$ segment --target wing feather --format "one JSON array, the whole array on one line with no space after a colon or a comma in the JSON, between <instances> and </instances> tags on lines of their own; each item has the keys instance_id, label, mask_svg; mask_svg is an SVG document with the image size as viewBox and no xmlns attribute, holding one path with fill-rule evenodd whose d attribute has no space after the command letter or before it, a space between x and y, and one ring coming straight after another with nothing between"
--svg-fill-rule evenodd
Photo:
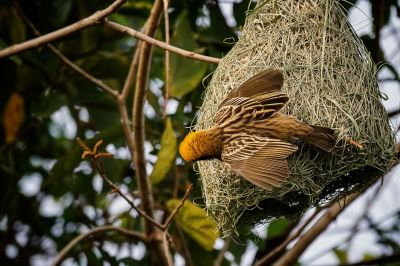
<instances>
[{"instance_id":1,"label":"wing feather","mask_svg":"<svg viewBox=\"0 0 400 266\"><path fill-rule=\"evenodd\" d=\"M280 92L281 88L283 84L283 76L280 70L274 69L267 69L255 75L246 81L240 86L229 93L225 99L226 100L237 97L246 97L253 98L258 96L264 94L272 92Z\"/></svg>"},{"instance_id":2,"label":"wing feather","mask_svg":"<svg viewBox=\"0 0 400 266\"><path fill-rule=\"evenodd\" d=\"M240 175L248 181L266 190L270 190L274 187L279 187L289 176L289 171L287 161L287 157L296 151L297 147L294 145L280 140L242 134L224 145L221 158L224 162L228 163L233 171Z\"/></svg>"},{"instance_id":3,"label":"wing feather","mask_svg":"<svg viewBox=\"0 0 400 266\"><path fill-rule=\"evenodd\" d=\"M279 70L271 69L267 69L254 76L245 82L240 86L229 93L219 106L216 118L216 124L221 124L241 112L244 114L256 110L252 117L258 120L266 119L271 116L276 112L283 108L288 101L288 96L280 91L283 83L283 75Z\"/></svg>"}]
</instances>

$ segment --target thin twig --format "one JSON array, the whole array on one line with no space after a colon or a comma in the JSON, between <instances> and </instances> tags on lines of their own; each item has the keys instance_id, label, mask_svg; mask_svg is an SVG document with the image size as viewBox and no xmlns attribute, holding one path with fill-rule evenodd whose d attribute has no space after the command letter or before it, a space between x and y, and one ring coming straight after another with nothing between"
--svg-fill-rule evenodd
<instances>
[{"instance_id":1,"label":"thin twig","mask_svg":"<svg viewBox=\"0 0 400 266\"><path fill-rule=\"evenodd\" d=\"M131 144L129 148L132 155L132 159L135 165L136 177L144 212L150 217L154 218L154 202L152 190L152 185L147 175L145 162L144 147L145 134L144 115L143 111L145 99L146 87L148 83L152 56L151 50L151 45L145 42L138 42L137 47L138 59L136 78L135 91L133 99L132 124L134 134L132 138L131 130L126 125L124 130L126 137ZM156 0L153 5L145 25L144 34L150 37L154 36L157 29L162 11L162 4L161 0ZM151 241L149 247L152 251L152 259L154 264L169 265L172 261L169 249L165 250L165 246L163 242L155 241ZM162 232L149 220L145 218L145 232L148 237L154 238L163 237ZM125 114L125 124L128 124L128 119L124 97L119 97L119 106L120 112ZM136 63L132 62L130 72L134 68ZM131 82L133 78L128 77L126 83ZM131 84L125 84L128 88ZM126 91L124 95L128 95Z\"/></svg>"},{"instance_id":2,"label":"thin twig","mask_svg":"<svg viewBox=\"0 0 400 266\"><path fill-rule=\"evenodd\" d=\"M333 250L339 248L345 244L346 244L346 249L350 251L351 242L354 237L354 235L360 231L360 230L359 226L363 219L366 219L369 210L374 203L376 198L379 194L379 193L383 188L383 186L378 186L374 192L372 196L365 204L363 213L355 222L354 220L353 226L348 230L351 232L348 236L344 241L340 241L340 243L333 246L328 249L324 250L322 250L315 255L311 258L307 260L311 265L311 262ZM345 228L339 231L344 233Z\"/></svg>"},{"instance_id":3,"label":"thin twig","mask_svg":"<svg viewBox=\"0 0 400 266\"><path fill-rule=\"evenodd\" d=\"M88 238L101 234L112 231L122 234L130 238L145 242L149 241L148 240L143 234L133 231L119 227L117 227L110 225L106 225L104 226L100 226L93 229L85 233L79 235L69 242L68 245L63 248L58 254L54 260L52 264L54 266L59 265L66 257L69 252L80 242Z\"/></svg>"},{"instance_id":4,"label":"thin twig","mask_svg":"<svg viewBox=\"0 0 400 266\"><path fill-rule=\"evenodd\" d=\"M171 255L169 247L168 234L168 230L167 232L168 227L172 220L179 211L184 204L184 203L189 196L192 190L193 186L192 184L189 184L186 190L186 192L179 205L173 210L164 223L161 227L159 227L162 231L162 246L165 256L165 262L166 262L168 266L172 266L173 265L173 261Z\"/></svg>"},{"instance_id":5,"label":"thin twig","mask_svg":"<svg viewBox=\"0 0 400 266\"><path fill-rule=\"evenodd\" d=\"M100 89L114 97L117 97L117 92L106 84L104 83L100 80L91 75L87 72L74 63L65 56L53 45L47 42L46 46L65 64L78 73L86 79L95 84ZM32 30L36 36L41 36L40 32L36 27L23 12L20 7L17 1L14 4L15 9L19 15Z\"/></svg>"},{"instance_id":6,"label":"thin twig","mask_svg":"<svg viewBox=\"0 0 400 266\"><path fill-rule=\"evenodd\" d=\"M300 236L301 234L304 230L313 220L320 212L321 210L322 209L317 207L311 216L307 218L307 220L292 234L287 237L284 241L263 257L255 264L255 266L268 265L269 265L286 249L287 245Z\"/></svg>"},{"instance_id":7,"label":"thin twig","mask_svg":"<svg viewBox=\"0 0 400 266\"><path fill-rule=\"evenodd\" d=\"M331 207L329 209L322 217L317 220L311 229L310 229L300 237L294 246L289 250L277 261L272 265L277 266L283 266L294 265L298 258L304 251L330 224L337 216L357 198L360 194L360 192L356 192L343 199L340 200Z\"/></svg>"},{"instance_id":8,"label":"thin twig","mask_svg":"<svg viewBox=\"0 0 400 266\"><path fill-rule=\"evenodd\" d=\"M174 223L175 226L174 227L177 233L177 237L179 237L181 244L182 251L181 249L182 254L185 259L185 265L188 266L194 266L190 252L190 251L187 244L186 238L181 227Z\"/></svg>"},{"instance_id":9,"label":"thin twig","mask_svg":"<svg viewBox=\"0 0 400 266\"><path fill-rule=\"evenodd\" d=\"M133 135L130 128L129 119L126 105L124 97L118 97L117 105L120 116L120 119L123 131L124 131L125 139L127 143L131 157L132 162L134 162L134 158L135 154L134 155L135 145Z\"/></svg>"},{"instance_id":10,"label":"thin twig","mask_svg":"<svg viewBox=\"0 0 400 266\"><path fill-rule=\"evenodd\" d=\"M140 44L140 42L138 42L133 56L126 80L125 81L122 91L119 96L119 99L124 103L129 93L129 90L132 86L135 76L137 68L139 56L139 49L138 48Z\"/></svg>"},{"instance_id":11,"label":"thin twig","mask_svg":"<svg viewBox=\"0 0 400 266\"><path fill-rule=\"evenodd\" d=\"M77 141L84 151L82 155L82 159L89 157L91 158L91 162L92 166L96 169L100 176L112 189L113 193L116 193L124 199L131 207L133 209L137 211L139 215L140 215L146 219L154 225L163 231L166 231L170 223L174 217L179 211L182 207L189 196L193 189L193 185L191 184L188 185L185 193L180 203L171 213L163 224L157 222L144 211L137 207L132 200L121 191L118 186L113 183L107 176L105 173L103 163L99 162L98 158L108 158L113 156L109 153L99 152L99 148L103 141L104 140L100 140L95 144L93 148L89 148L81 139L77 138Z\"/></svg>"},{"instance_id":12,"label":"thin twig","mask_svg":"<svg viewBox=\"0 0 400 266\"><path fill-rule=\"evenodd\" d=\"M225 256L225 254L228 250L231 243L231 238L227 238L224 243L223 247L217 257L215 261L214 262L214 266L221 266L224 260Z\"/></svg>"},{"instance_id":13,"label":"thin twig","mask_svg":"<svg viewBox=\"0 0 400 266\"><path fill-rule=\"evenodd\" d=\"M146 42L150 44L169 51L187 58L203 61L210 63L218 64L221 60L221 59L213 57L198 54L194 52L185 50L175 46L169 45L164 42L158 40L151 37L150 36L135 30L131 28L111 21L105 20L104 23L105 26L120 32L128 34L134 37Z\"/></svg>"},{"instance_id":14,"label":"thin twig","mask_svg":"<svg viewBox=\"0 0 400 266\"><path fill-rule=\"evenodd\" d=\"M179 211L182 207L183 207L184 203L189 196L192 191L193 187L193 185L191 184L189 184L186 190L185 194L180 203L171 213L163 225L164 230L166 230L171 221L174 217Z\"/></svg>"},{"instance_id":15,"label":"thin twig","mask_svg":"<svg viewBox=\"0 0 400 266\"><path fill-rule=\"evenodd\" d=\"M114 12L122 5L127 1L125 0L116 0L110 5L104 9L96 12L90 16L82 19L70 25L52 32L30 40L17 44L8 47L0 51L0 58L5 58L30 49L34 48L39 47L45 44L61 38L73 33L79 30L101 23L101 21L109 15Z\"/></svg>"},{"instance_id":16,"label":"thin twig","mask_svg":"<svg viewBox=\"0 0 400 266\"><path fill-rule=\"evenodd\" d=\"M167 232L163 232L162 242L164 253L165 255L166 253L167 264L168 266L172 266L173 264L173 260L170 251L169 245L168 236Z\"/></svg>"},{"instance_id":17,"label":"thin twig","mask_svg":"<svg viewBox=\"0 0 400 266\"><path fill-rule=\"evenodd\" d=\"M163 117L165 118L167 114L167 108L170 92L170 84L171 86L170 77L170 54L168 50L165 50L165 85L164 100L163 113ZM169 0L163 0L164 12L165 35L165 43L170 46L170 35L169 31L170 31L169 17L168 10Z\"/></svg>"},{"instance_id":18,"label":"thin twig","mask_svg":"<svg viewBox=\"0 0 400 266\"><path fill-rule=\"evenodd\" d=\"M131 208L138 212L139 216L140 215L157 227L163 230L163 225L162 225L156 221L151 217L144 211L137 207L132 200L127 197L119 188L119 187L114 184L106 175L103 168L95 158L92 158L92 164L94 165L100 176L112 189L113 192L118 194L120 196L129 204Z\"/></svg>"}]
</instances>

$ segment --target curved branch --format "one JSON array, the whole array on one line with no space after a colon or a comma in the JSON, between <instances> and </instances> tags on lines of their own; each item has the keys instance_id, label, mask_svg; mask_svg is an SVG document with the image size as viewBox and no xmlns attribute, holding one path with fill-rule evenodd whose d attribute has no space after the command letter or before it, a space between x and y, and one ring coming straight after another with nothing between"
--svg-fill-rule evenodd
<instances>
[{"instance_id":1,"label":"curved branch","mask_svg":"<svg viewBox=\"0 0 400 266\"><path fill-rule=\"evenodd\" d=\"M132 58L130 67L122 90L119 96L119 99L125 107L125 101L129 93L129 91L132 85L135 78L137 68L139 57L139 51L138 47L137 47Z\"/></svg>"},{"instance_id":2,"label":"curved branch","mask_svg":"<svg viewBox=\"0 0 400 266\"><path fill-rule=\"evenodd\" d=\"M144 149L144 142L145 138L144 127L144 115L143 111L146 92L146 87L148 83L150 66L152 54L151 51L151 46L145 42L141 42L137 48L139 51L139 59L138 70L136 78L136 85L134 97L133 112L132 119L134 135L134 158L135 168L139 190L141 195L143 209L149 216L153 217L154 206L151 183L147 176ZM158 25L162 9L162 5L161 0L157 0L154 5L149 18L147 22L145 31L147 35L153 36L154 35ZM154 227L150 224L146 222L146 232L148 236L154 233Z\"/></svg>"},{"instance_id":3,"label":"curved branch","mask_svg":"<svg viewBox=\"0 0 400 266\"><path fill-rule=\"evenodd\" d=\"M5 58L30 49L34 48L39 47L45 44L58 39L82 29L101 23L101 21L116 10L127 1L125 0L116 0L110 5L104 9L96 12L90 16L80 20L70 25L60 29L52 32L30 40L17 44L11 46L0 51L0 58Z\"/></svg>"},{"instance_id":4,"label":"curved branch","mask_svg":"<svg viewBox=\"0 0 400 266\"><path fill-rule=\"evenodd\" d=\"M136 86L133 101L133 113L132 117L134 136L134 156L133 158L135 166L136 176L142 202L143 209L147 215L153 218L154 204L152 185L146 172L146 164L144 150L145 131L144 118L144 108L146 89L148 83L150 71L152 54L152 47L149 43L141 42L138 47L139 51L139 58L138 69L136 77ZM145 223L145 231L147 236L156 238L161 236L162 242L156 241L150 241L152 251L152 255L154 263L160 265L172 265L172 259L168 248L164 245L165 239L162 232L150 222L146 218ZM153 6L146 24L145 30L145 34L149 36L154 36L160 20L162 11L162 0L156 0Z\"/></svg>"},{"instance_id":5,"label":"curved branch","mask_svg":"<svg viewBox=\"0 0 400 266\"><path fill-rule=\"evenodd\" d=\"M225 254L228 250L232 240L231 238L227 238L225 241L223 246L220 252L214 262L214 266L221 266L223 264L225 256Z\"/></svg>"},{"instance_id":6,"label":"curved branch","mask_svg":"<svg viewBox=\"0 0 400 266\"><path fill-rule=\"evenodd\" d=\"M100 226L93 229L85 233L79 235L69 242L67 246L64 247L56 257L53 262L53 266L59 265L66 257L69 252L80 242L88 238L101 234L112 231L119 233L128 237L128 238L135 239L140 241L147 242L148 241L146 237L142 234L122 228L113 226L111 225L108 225L104 226Z\"/></svg>"},{"instance_id":7,"label":"curved branch","mask_svg":"<svg viewBox=\"0 0 400 266\"><path fill-rule=\"evenodd\" d=\"M280 244L276 247L270 252L260 259L254 266L269 265L276 259L277 259L280 254L282 254L288 245L290 243L298 237L300 236L300 235L304 230L314 219L320 212L321 210L320 208L316 208L312 215L309 217L307 219L294 233L290 235Z\"/></svg>"},{"instance_id":8,"label":"curved branch","mask_svg":"<svg viewBox=\"0 0 400 266\"><path fill-rule=\"evenodd\" d=\"M131 36L139 39L145 42L163 49L169 51L187 58L203 61L210 63L218 64L221 60L221 59L213 57L202 55L173 46L166 43L153 38L148 35L141 32L135 30L131 28L111 21L105 20L104 23L105 26L120 32L125 33Z\"/></svg>"}]
</instances>

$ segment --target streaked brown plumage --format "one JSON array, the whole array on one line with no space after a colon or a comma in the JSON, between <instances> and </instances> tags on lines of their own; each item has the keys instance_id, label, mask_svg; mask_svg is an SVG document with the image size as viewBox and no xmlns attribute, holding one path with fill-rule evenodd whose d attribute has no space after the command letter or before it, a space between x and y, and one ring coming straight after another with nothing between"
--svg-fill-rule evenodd
<instances>
[{"instance_id":1,"label":"streaked brown plumage","mask_svg":"<svg viewBox=\"0 0 400 266\"><path fill-rule=\"evenodd\" d=\"M229 93L219 106L216 117L215 126L209 129L197 131L189 133L181 143L179 150L183 159L189 162L199 160L217 158L228 164L234 172L240 175L250 182L267 190L280 186L287 180L289 173L287 158L297 150L297 147L289 142L294 139L301 139L326 151L331 151L335 144L336 140L333 129L309 125L300 121L294 117L278 113L289 100L287 95L281 92L283 81L283 75L279 70L269 69L254 76L240 86Z\"/></svg>"}]
</instances>

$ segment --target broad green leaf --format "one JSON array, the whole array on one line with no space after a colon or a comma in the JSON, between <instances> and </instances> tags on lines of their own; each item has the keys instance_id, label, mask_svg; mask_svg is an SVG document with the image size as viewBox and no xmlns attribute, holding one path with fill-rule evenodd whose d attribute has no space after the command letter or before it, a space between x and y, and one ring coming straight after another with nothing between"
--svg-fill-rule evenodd
<instances>
[{"instance_id":1,"label":"broad green leaf","mask_svg":"<svg viewBox=\"0 0 400 266\"><path fill-rule=\"evenodd\" d=\"M191 59L187 59L179 55L171 54L171 95L174 97L181 97L195 89L202 80L207 70L207 65L206 63ZM171 38L171 44L184 49L191 51L199 52L199 47L194 39L194 34L190 28L190 24L187 18L187 14L185 11L177 20L173 34Z\"/></svg>"},{"instance_id":2,"label":"broad green leaf","mask_svg":"<svg viewBox=\"0 0 400 266\"><path fill-rule=\"evenodd\" d=\"M220 237L220 233L217 228L215 221L208 217L203 209L195 205L189 201L185 201L184 204L175 217L176 222L180 225L185 232L192 238L202 247L206 250L211 251L213 247L215 240ZM170 211L172 211L181 204L181 200L177 199L172 199L167 202L167 206Z\"/></svg>"},{"instance_id":3,"label":"broad green leaf","mask_svg":"<svg viewBox=\"0 0 400 266\"><path fill-rule=\"evenodd\" d=\"M158 158L154 166L154 168L150 176L153 184L157 184L163 180L170 169L172 164L175 160L176 154L177 142L170 118L166 119L166 124L161 140L161 148L158 154Z\"/></svg>"},{"instance_id":4,"label":"broad green leaf","mask_svg":"<svg viewBox=\"0 0 400 266\"><path fill-rule=\"evenodd\" d=\"M333 251L338 259L341 265L342 264L347 264L348 262L347 251L345 250L338 249L334 249Z\"/></svg>"}]
</instances>

